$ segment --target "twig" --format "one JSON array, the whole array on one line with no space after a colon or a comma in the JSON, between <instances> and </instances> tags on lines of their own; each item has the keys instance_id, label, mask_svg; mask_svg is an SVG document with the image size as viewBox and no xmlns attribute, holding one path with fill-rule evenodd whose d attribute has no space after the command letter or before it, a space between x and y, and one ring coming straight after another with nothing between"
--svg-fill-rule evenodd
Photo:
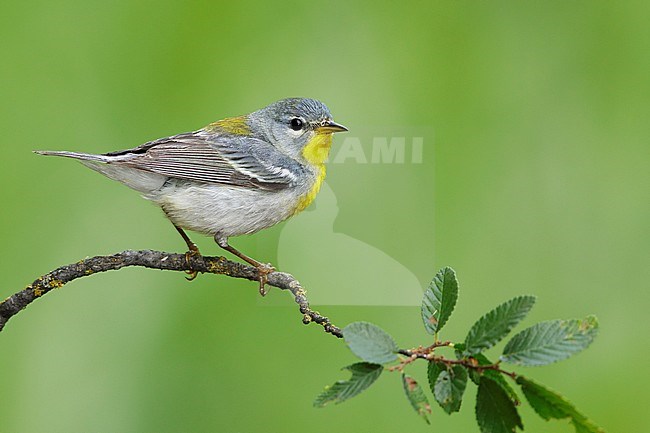
<instances>
[{"instance_id":1,"label":"twig","mask_svg":"<svg viewBox=\"0 0 650 433\"><path fill-rule=\"evenodd\" d=\"M418 359L422 359L431 362L436 362L445 364L448 368L452 365L461 365L469 369L473 369L480 373L485 370L493 370L510 377L515 380L518 374L501 369L499 363L484 365L480 365L476 359L472 357L457 359L452 359L442 356L434 354L434 350L439 347L446 347L451 346L451 342L448 341L444 342L437 342L432 345L425 348L421 346L417 348L408 350L404 349L400 349L398 353L407 357L400 360L400 365L388 369L401 371L407 365Z\"/></svg>"},{"instance_id":2,"label":"twig","mask_svg":"<svg viewBox=\"0 0 650 433\"><path fill-rule=\"evenodd\" d=\"M186 255L148 250L134 251L127 250L110 256L98 256L82 260L76 263L60 267L40 277L24 289L9 297L0 303L0 330L1 332L8 320L36 300L53 290L61 287L70 281L97 273L133 266L139 266L154 269L180 271L195 270L202 273L223 274L231 277L259 281L258 269L247 265L227 260L223 257L205 257L191 254L186 260ZM311 309L305 292L298 280L288 273L274 272L268 275L267 285L291 292L303 316L302 323L315 322L322 326L326 332L340 338L342 337L341 329L332 324L328 318Z\"/></svg>"}]
</instances>

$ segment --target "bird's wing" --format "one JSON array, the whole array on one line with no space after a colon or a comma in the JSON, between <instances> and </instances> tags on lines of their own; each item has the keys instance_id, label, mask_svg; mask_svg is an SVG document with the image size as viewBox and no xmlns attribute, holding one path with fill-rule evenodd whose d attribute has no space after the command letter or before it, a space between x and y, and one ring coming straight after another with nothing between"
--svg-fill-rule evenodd
<instances>
[{"instance_id":1,"label":"bird's wing","mask_svg":"<svg viewBox=\"0 0 650 433\"><path fill-rule=\"evenodd\" d=\"M112 159L111 164L119 164L176 178L206 183L214 183L261 189L278 190L291 185L297 178L296 171L298 163L280 152L269 143L255 138L231 135L223 135L219 136L200 130L195 132L181 134L149 142L133 149L105 154Z\"/></svg>"}]
</instances>

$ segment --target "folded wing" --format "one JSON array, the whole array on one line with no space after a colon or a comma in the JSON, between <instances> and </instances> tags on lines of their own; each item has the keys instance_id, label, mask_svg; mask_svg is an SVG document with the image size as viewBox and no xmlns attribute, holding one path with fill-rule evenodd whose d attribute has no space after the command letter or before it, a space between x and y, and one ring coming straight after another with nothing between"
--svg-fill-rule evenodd
<instances>
[{"instance_id":1,"label":"folded wing","mask_svg":"<svg viewBox=\"0 0 650 433\"><path fill-rule=\"evenodd\" d=\"M216 136L201 130L152 141L133 149L105 154L113 160L109 164L117 164L151 172L174 178L206 183L212 183L270 190L279 190L291 185L297 179L296 172L301 167L297 162L283 155L269 143L255 138L235 136Z\"/></svg>"}]
</instances>

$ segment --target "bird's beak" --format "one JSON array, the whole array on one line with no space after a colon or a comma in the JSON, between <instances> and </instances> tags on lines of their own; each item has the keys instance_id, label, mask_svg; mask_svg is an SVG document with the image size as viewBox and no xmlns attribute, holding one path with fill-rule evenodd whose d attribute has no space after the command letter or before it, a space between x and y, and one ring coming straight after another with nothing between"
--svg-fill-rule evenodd
<instances>
[{"instance_id":1,"label":"bird's beak","mask_svg":"<svg viewBox=\"0 0 650 433\"><path fill-rule=\"evenodd\" d=\"M348 131L348 128L331 120L328 119L323 121L319 124L315 128L317 132L322 133L326 133L343 132Z\"/></svg>"}]
</instances>

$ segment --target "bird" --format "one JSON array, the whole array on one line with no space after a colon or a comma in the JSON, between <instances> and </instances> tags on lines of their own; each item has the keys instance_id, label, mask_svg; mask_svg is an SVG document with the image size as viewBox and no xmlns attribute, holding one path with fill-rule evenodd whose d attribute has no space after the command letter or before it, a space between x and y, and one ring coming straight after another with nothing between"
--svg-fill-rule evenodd
<instances>
[{"instance_id":1,"label":"bird","mask_svg":"<svg viewBox=\"0 0 650 433\"><path fill-rule=\"evenodd\" d=\"M189 230L213 237L218 246L258 269L260 292L264 297L267 277L275 268L250 257L230 245L229 238L257 232L275 225L297 214L309 206L318 193L326 174L326 164L330 151L334 133L348 131L346 127L334 121L325 103L309 98L286 98L246 115L224 118L195 131L182 133L154 140L130 149L98 154L63 151L33 151L38 154L76 159L87 167L140 193L146 199L158 205L177 230L187 245L186 259L193 255L200 255L200 251L184 230ZM198 273L190 269L188 279L194 279Z\"/></svg>"}]
</instances>

